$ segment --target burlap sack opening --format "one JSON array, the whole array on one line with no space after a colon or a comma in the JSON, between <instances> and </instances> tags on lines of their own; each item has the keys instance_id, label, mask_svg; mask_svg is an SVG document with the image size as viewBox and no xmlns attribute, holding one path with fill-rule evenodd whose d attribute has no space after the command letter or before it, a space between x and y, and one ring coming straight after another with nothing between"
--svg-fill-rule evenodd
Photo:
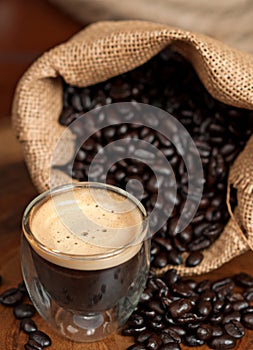
<instances>
[{"instance_id":1,"label":"burlap sack opening","mask_svg":"<svg viewBox=\"0 0 253 350\"><path fill-rule=\"evenodd\" d=\"M82 87L95 84L141 65L168 45L172 45L191 62L203 83L213 97L225 103L242 108L253 109L253 56L231 48L217 41L205 36L172 28L166 25L139 21L121 21L117 22L101 22L90 26L73 37L68 41L47 52L34 63L23 76L17 87L14 99L12 119L17 136L22 144L25 158L32 180L39 192L49 189L51 157L56 144L64 129L57 121L62 108L62 88L60 76L69 84ZM201 274L217 268L234 257L244 252L253 246L253 200L252 196L253 188L253 137L252 135L245 148L240 154L231 168L228 182L238 190L238 206L218 240L208 249L204 251L204 258L201 264L194 268L178 267L179 272L184 275ZM172 267L167 265L165 269L155 271L160 273ZM66 181L70 180L66 175ZM243 232L248 233L246 237Z\"/></svg>"}]
</instances>

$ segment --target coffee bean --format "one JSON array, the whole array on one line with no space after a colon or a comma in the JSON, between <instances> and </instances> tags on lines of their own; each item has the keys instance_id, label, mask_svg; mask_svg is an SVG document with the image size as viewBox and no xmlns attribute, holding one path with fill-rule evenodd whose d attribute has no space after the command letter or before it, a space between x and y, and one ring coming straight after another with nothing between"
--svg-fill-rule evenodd
<instances>
[{"instance_id":1,"label":"coffee bean","mask_svg":"<svg viewBox=\"0 0 253 350\"><path fill-rule=\"evenodd\" d=\"M172 328L174 327L169 327L171 328L167 328L163 329L163 331L161 337L163 344L171 343L181 343L181 336Z\"/></svg>"},{"instance_id":2,"label":"coffee bean","mask_svg":"<svg viewBox=\"0 0 253 350\"><path fill-rule=\"evenodd\" d=\"M212 325L212 336L215 337L219 337L225 333L223 331L222 328L217 325Z\"/></svg>"},{"instance_id":3,"label":"coffee bean","mask_svg":"<svg viewBox=\"0 0 253 350\"><path fill-rule=\"evenodd\" d=\"M196 288L197 293L201 293L207 290L210 290L211 284L212 283L208 280L204 280L200 282ZM214 295L215 297L215 294Z\"/></svg>"},{"instance_id":4,"label":"coffee bean","mask_svg":"<svg viewBox=\"0 0 253 350\"><path fill-rule=\"evenodd\" d=\"M158 350L161 345L162 345L162 341L160 336L157 334L152 334L148 339L146 342L146 349Z\"/></svg>"},{"instance_id":5,"label":"coffee bean","mask_svg":"<svg viewBox=\"0 0 253 350\"><path fill-rule=\"evenodd\" d=\"M241 314L237 311L233 311L235 312L232 312L228 314L223 317L223 324L225 324L233 320L235 320L239 322L240 322L241 318Z\"/></svg>"},{"instance_id":6,"label":"coffee bean","mask_svg":"<svg viewBox=\"0 0 253 350\"><path fill-rule=\"evenodd\" d=\"M235 274L234 280L236 284L237 285L244 288L253 287L253 278L249 275L245 273L240 273L236 275Z\"/></svg>"},{"instance_id":7,"label":"coffee bean","mask_svg":"<svg viewBox=\"0 0 253 350\"><path fill-rule=\"evenodd\" d=\"M253 329L253 313L245 313L242 317L242 322L245 327L249 329Z\"/></svg>"},{"instance_id":8,"label":"coffee bean","mask_svg":"<svg viewBox=\"0 0 253 350\"><path fill-rule=\"evenodd\" d=\"M245 309L241 310L241 313L244 314L249 313L253 313L253 306L250 306Z\"/></svg>"},{"instance_id":9,"label":"coffee bean","mask_svg":"<svg viewBox=\"0 0 253 350\"><path fill-rule=\"evenodd\" d=\"M235 347L236 343L235 339L232 337L228 335L222 335L222 336L215 338L212 339L208 344L210 348L215 349L225 350L226 349L231 349Z\"/></svg>"},{"instance_id":10,"label":"coffee bean","mask_svg":"<svg viewBox=\"0 0 253 350\"><path fill-rule=\"evenodd\" d=\"M197 306L197 310L198 314L199 314L203 316L209 316L212 311L212 305L209 301L203 300L201 299L198 304Z\"/></svg>"},{"instance_id":11,"label":"coffee bean","mask_svg":"<svg viewBox=\"0 0 253 350\"><path fill-rule=\"evenodd\" d=\"M241 301L237 301L233 303L232 302L232 307L234 311L240 311L247 308L249 305L247 301L243 300Z\"/></svg>"},{"instance_id":12,"label":"coffee bean","mask_svg":"<svg viewBox=\"0 0 253 350\"><path fill-rule=\"evenodd\" d=\"M43 350L43 348L40 344L33 340L29 340L24 346L25 349L28 350Z\"/></svg>"},{"instance_id":13,"label":"coffee bean","mask_svg":"<svg viewBox=\"0 0 253 350\"><path fill-rule=\"evenodd\" d=\"M253 301L253 288L250 288L246 289L246 290L243 295L245 299L249 302Z\"/></svg>"},{"instance_id":14,"label":"coffee bean","mask_svg":"<svg viewBox=\"0 0 253 350\"><path fill-rule=\"evenodd\" d=\"M241 338L243 337L245 333L243 325L239 322L235 320L231 320L231 321L225 324L224 327L227 333L228 334L233 337L237 339Z\"/></svg>"},{"instance_id":15,"label":"coffee bean","mask_svg":"<svg viewBox=\"0 0 253 350\"><path fill-rule=\"evenodd\" d=\"M159 300L153 300L149 302L148 305L149 308L159 314L164 314L165 312L165 311L162 306L162 305Z\"/></svg>"},{"instance_id":16,"label":"coffee bean","mask_svg":"<svg viewBox=\"0 0 253 350\"><path fill-rule=\"evenodd\" d=\"M51 340L49 336L43 332L41 331L36 330L36 331L29 333L29 340L32 340L36 342L42 347L47 347L51 345Z\"/></svg>"},{"instance_id":17,"label":"coffee bean","mask_svg":"<svg viewBox=\"0 0 253 350\"><path fill-rule=\"evenodd\" d=\"M191 300L185 299L180 299L171 303L169 307L168 308L169 312L171 313L172 317L176 318L181 316L187 312L188 312L192 309L192 305L190 301Z\"/></svg>"},{"instance_id":18,"label":"coffee bean","mask_svg":"<svg viewBox=\"0 0 253 350\"><path fill-rule=\"evenodd\" d=\"M180 338L186 334L186 332L184 328L177 326L171 326L167 329L164 329L164 332L167 332L168 334L172 334L169 332L173 331L177 333L180 337Z\"/></svg>"},{"instance_id":19,"label":"coffee bean","mask_svg":"<svg viewBox=\"0 0 253 350\"><path fill-rule=\"evenodd\" d=\"M163 345L159 347L159 350L180 350L181 348L179 344L175 343L170 343Z\"/></svg>"},{"instance_id":20,"label":"coffee bean","mask_svg":"<svg viewBox=\"0 0 253 350\"><path fill-rule=\"evenodd\" d=\"M144 345L138 344L135 344L131 345L131 346L126 349L128 350L146 350L146 347Z\"/></svg>"},{"instance_id":21,"label":"coffee bean","mask_svg":"<svg viewBox=\"0 0 253 350\"><path fill-rule=\"evenodd\" d=\"M152 332L150 331L144 330L146 331L141 332L137 337L136 339L138 341L136 342L143 343L152 335Z\"/></svg>"},{"instance_id":22,"label":"coffee bean","mask_svg":"<svg viewBox=\"0 0 253 350\"><path fill-rule=\"evenodd\" d=\"M201 324L197 329L196 333L198 338L198 339L202 340L206 340L210 339L213 335L213 328L208 324Z\"/></svg>"},{"instance_id":23,"label":"coffee bean","mask_svg":"<svg viewBox=\"0 0 253 350\"><path fill-rule=\"evenodd\" d=\"M20 329L27 333L33 332L37 330L37 327L34 321L30 318L23 318L20 323Z\"/></svg>"},{"instance_id":24,"label":"coffee bean","mask_svg":"<svg viewBox=\"0 0 253 350\"><path fill-rule=\"evenodd\" d=\"M23 293L17 288L11 288L7 290L0 295L0 301L3 305L8 306L13 306L20 302L23 298Z\"/></svg>"},{"instance_id":25,"label":"coffee bean","mask_svg":"<svg viewBox=\"0 0 253 350\"><path fill-rule=\"evenodd\" d=\"M182 261L182 256L174 249L172 249L167 255L167 259L168 263L172 264L173 265L179 265L181 264L183 260Z\"/></svg>"},{"instance_id":26,"label":"coffee bean","mask_svg":"<svg viewBox=\"0 0 253 350\"><path fill-rule=\"evenodd\" d=\"M164 277L163 277L165 281L169 286L173 286L177 282L179 278L177 274L177 271L175 269L171 269L169 270L165 273Z\"/></svg>"},{"instance_id":27,"label":"coffee bean","mask_svg":"<svg viewBox=\"0 0 253 350\"><path fill-rule=\"evenodd\" d=\"M204 290L201 294L201 299L207 301L216 301L217 297L215 292L209 289Z\"/></svg>"},{"instance_id":28,"label":"coffee bean","mask_svg":"<svg viewBox=\"0 0 253 350\"><path fill-rule=\"evenodd\" d=\"M191 312L192 313L185 313L177 319L177 322L180 326L181 324L183 325L191 323L195 323L202 322L205 318L206 317L199 316L195 313Z\"/></svg>"},{"instance_id":29,"label":"coffee bean","mask_svg":"<svg viewBox=\"0 0 253 350\"><path fill-rule=\"evenodd\" d=\"M21 293L29 295L28 294L27 289L25 284L24 281L20 282L18 285L18 289L19 289Z\"/></svg>"},{"instance_id":30,"label":"coffee bean","mask_svg":"<svg viewBox=\"0 0 253 350\"><path fill-rule=\"evenodd\" d=\"M220 324L222 322L223 318L223 314L221 313L215 313L217 314L213 314L210 318L210 322L215 325Z\"/></svg>"},{"instance_id":31,"label":"coffee bean","mask_svg":"<svg viewBox=\"0 0 253 350\"><path fill-rule=\"evenodd\" d=\"M191 347L200 346L204 344L204 340L199 339L194 335L189 335L185 337L184 344Z\"/></svg>"},{"instance_id":32,"label":"coffee bean","mask_svg":"<svg viewBox=\"0 0 253 350\"><path fill-rule=\"evenodd\" d=\"M224 300L216 300L213 305L213 309L214 313L219 313L222 309L224 305Z\"/></svg>"},{"instance_id":33,"label":"coffee bean","mask_svg":"<svg viewBox=\"0 0 253 350\"><path fill-rule=\"evenodd\" d=\"M33 305L29 304L20 304L15 307L13 311L14 312L14 316L18 319L28 318L32 317L35 313L36 311Z\"/></svg>"},{"instance_id":34,"label":"coffee bean","mask_svg":"<svg viewBox=\"0 0 253 350\"><path fill-rule=\"evenodd\" d=\"M143 326L137 327L130 326L122 330L122 334L126 336L133 336L138 334L141 333L146 330L146 326Z\"/></svg>"},{"instance_id":35,"label":"coffee bean","mask_svg":"<svg viewBox=\"0 0 253 350\"><path fill-rule=\"evenodd\" d=\"M194 267L200 264L200 263L203 259L203 254L200 252L193 252L190 254L189 255L186 260L186 266L189 267Z\"/></svg>"}]
</instances>

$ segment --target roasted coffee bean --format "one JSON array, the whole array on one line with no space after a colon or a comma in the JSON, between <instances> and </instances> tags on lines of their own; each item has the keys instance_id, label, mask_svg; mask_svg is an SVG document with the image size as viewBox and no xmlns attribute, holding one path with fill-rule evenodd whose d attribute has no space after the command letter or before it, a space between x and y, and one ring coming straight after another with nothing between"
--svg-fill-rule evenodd
<instances>
[{"instance_id":1,"label":"roasted coffee bean","mask_svg":"<svg viewBox=\"0 0 253 350\"><path fill-rule=\"evenodd\" d=\"M168 333L169 335L170 333L170 331L175 331L180 337L180 338L186 334L186 332L184 328L177 326L171 326L167 329L164 329L163 331Z\"/></svg>"},{"instance_id":2,"label":"roasted coffee bean","mask_svg":"<svg viewBox=\"0 0 253 350\"><path fill-rule=\"evenodd\" d=\"M11 288L7 290L0 295L0 301L3 305L8 306L13 306L20 302L23 298L23 293L17 288Z\"/></svg>"},{"instance_id":3,"label":"roasted coffee bean","mask_svg":"<svg viewBox=\"0 0 253 350\"><path fill-rule=\"evenodd\" d=\"M208 344L210 348L215 349L223 350L228 349L232 349L235 347L236 343L235 339L229 335L222 335L222 336L215 338L212 339Z\"/></svg>"},{"instance_id":4,"label":"roasted coffee bean","mask_svg":"<svg viewBox=\"0 0 253 350\"><path fill-rule=\"evenodd\" d=\"M175 284L173 288L173 292L177 295L181 296L182 297L189 297L194 296L194 293L188 285L184 283L180 282L176 284Z\"/></svg>"},{"instance_id":5,"label":"roasted coffee bean","mask_svg":"<svg viewBox=\"0 0 253 350\"><path fill-rule=\"evenodd\" d=\"M149 324L149 328L154 331L157 331L163 329L165 326L164 322L162 320L162 316L160 315L155 316L152 320L150 320Z\"/></svg>"},{"instance_id":6,"label":"roasted coffee bean","mask_svg":"<svg viewBox=\"0 0 253 350\"><path fill-rule=\"evenodd\" d=\"M43 350L43 346L40 345L40 344L33 340L29 340L24 346L25 349L28 350Z\"/></svg>"},{"instance_id":7,"label":"roasted coffee bean","mask_svg":"<svg viewBox=\"0 0 253 350\"><path fill-rule=\"evenodd\" d=\"M253 287L253 278L249 275L245 273L240 273L236 275L235 274L234 280L236 284L237 285L244 288Z\"/></svg>"},{"instance_id":8,"label":"roasted coffee bean","mask_svg":"<svg viewBox=\"0 0 253 350\"><path fill-rule=\"evenodd\" d=\"M201 324L197 329L196 334L198 338L198 339L203 340L209 340L213 335L213 329L211 325L207 324Z\"/></svg>"},{"instance_id":9,"label":"roasted coffee bean","mask_svg":"<svg viewBox=\"0 0 253 350\"><path fill-rule=\"evenodd\" d=\"M235 312L232 312L228 314L223 317L223 324L225 324L233 320L235 320L239 322L240 322L241 318L241 314L237 311L233 311Z\"/></svg>"},{"instance_id":10,"label":"roasted coffee bean","mask_svg":"<svg viewBox=\"0 0 253 350\"><path fill-rule=\"evenodd\" d=\"M29 304L20 304L15 307L13 311L14 312L14 316L18 319L28 318L32 317L35 313L36 311L33 305Z\"/></svg>"},{"instance_id":11,"label":"roasted coffee bean","mask_svg":"<svg viewBox=\"0 0 253 350\"><path fill-rule=\"evenodd\" d=\"M205 320L205 317L201 316L199 316L195 313L191 312L192 313L186 313L184 314L176 320L179 325L183 325L191 323L196 323L201 322Z\"/></svg>"},{"instance_id":12,"label":"roasted coffee bean","mask_svg":"<svg viewBox=\"0 0 253 350\"><path fill-rule=\"evenodd\" d=\"M246 289L246 290L243 295L245 299L249 302L253 301L253 288L250 288Z\"/></svg>"},{"instance_id":13,"label":"roasted coffee bean","mask_svg":"<svg viewBox=\"0 0 253 350\"><path fill-rule=\"evenodd\" d=\"M164 308L162 307L162 303L158 300L153 300L151 301L147 304L149 308L159 314L164 314L165 312Z\"/></svg>"},{"instance_id":14,"label":"roasted coffee bean","mask_svg":"<svg viewBox=\"0 0 253 350\"><path fill-rule=\"evenodd\" d=\"M220 293L218 292L224 288L231 289L233 290L234 286L233 280L230 278L223 278L225 279L217 280L219 281L213 283L212 286L212 290L218 293Z\"/></svg>"},{"instance_id":15,"label":"roasted coffee bean","mask_svg":"<svg viewBox=\"0 0 253 350\"><path fill-rule=\"evenodd\" d=\"M198 346L200 346L204 344L204 340L199 339L194 335L187 335L184 340L184 344L191 347Z\"/></svg>"},{"instance_id":16,"label":"roasted coffee bean","mask_svg":"<svg viewBox=\"0 0 253 350\"><path fill-rule=\"evenodd\" d=\"M212 325L212 336L215 337L219 337L224 334L224 332L221 327L220 327L217 325Z\"/></svg>"},{"instance_id":17,"label":"roasted coffee bean","mask_svg":"<svg viewBox=\"0 0 253 350\"><path fill-rule=\"evenodd\" d=\"M200 263L203 259L203 254L200 252L193 252L190 254L189 255L186 260L186 266L189 267L194 267L200 264Z\"/></svg>"},{"instance_id":18,"label":"roasted coffee bean","mask_svg":"<svg viewBox=\"0 0 253 350\"><path fill-rule=\"evenodd\" d=\"M168 253L164 252L162 252L158 255L157 256L154 260L153 265L160 268L165 267L168 263L172 261L176 264L176 260L178 260L178 256L177 252L173 251L172 253L172 250L169 254L170 254L170 256L169 258ZM177 265L181 264L180 263L179 260Z\"/></svg>"},{"instance_id":19,"label":"roasted coffee bean","mask_svg":"<svg viewBox=\"0 0 253 350\"><path fill-rule=\"evenodd\" d=\"M152 332L150 331L144 330L146 331L141 332L137 337L136 339L138 341L136 342L143 343L152 335Z\"/></svg>"},{"instance_id":20,"label":"roasted coffee bean","mask_svg":"<svg viewBox=\"0 0 253 350\"><path fill-rule=\"evenodd\" d=\"M126 336L133 336L141 333L146 330L146 326L142 326L138 327L128 326L128 327L122 330L122 334Z\"/></svg>"},{"instance_id":21,"label":"roasted coffee bean","mask_svg":"<svg viewBox=\"0 0 253 350\"><path fill-rule=\"evenodd\" d=\"M221 323L223 319L223 314L221 313L215 313L217 314L213 314L210 318L210 322L213 324L217 324L216 325Z\"/></svg>"},{"instance_id":22,"label":"roasted coffee bean","mask_svg":"<svg viewBox=\"0 0 253 350\"><path fill-rule=\"evenodd\" d=\"M197 306L197 310L198 314L202 315L203 316L207 316L205 317L209 316L212 311L212 304L208 301L200 299L200 300Z\"/></svg>"},{"instance_id":23,"label":"roasted coffee bean","mask_svg":"<svg viewBox=\"0 0 253 350\"><path fill-rule=\"evenodd\" d=\"M126 349L128 350L146 350L146 347L144 345L140 344L135 344L131 345L131 346Z\"/></svg>"},{"instance_id":24,"label":"roasted coffee bean","mask_svg":"<svg viewBox=\"0 0 253 350\"><path fill-rule=\"evenodd\" d=\"M232 293L231 295L227 296L227 300L228 300L232 303L238 302L238 301L242 302L240 301L245 301L243 295L242 295L239 293Z\"/></svg>"},{"instance_id":25,"label":"roasted coffee bean","mask_svg":"<svg viewBox=\"0 0 253 350\"><path fill-rule=\"evenodd\" d=\"M213 305L213 312L215 313L219 313L223 308L224 304L224 300L216 300Z\"/></svg>"},{"instance_id":26,"label":"roasted coffee bean","mask_svg":"<svg viewBox=\"0 0 253 350\"><path fill-rule=\"evenodd\" d=\"M142 293L141 295L140 302L144 302L150 300L152 297L152 292L148 289L146 288Z\"/></svg>"},{"instance_id":27,"label":"roasted coffee bean","mask_svg":"<svg viewBox=\"0 0 253 350\"><path fill-rule=\"evenodd\" d=\"M239 322L235 320L232 320L224 325L224 327L227 333L228 334L233 337L237 339L241 338L243 337L245 333L243 325Z\"/></svg>"},{"instance_id":28,"label":"roasted coffee bean","mask_svg":"<svg viewBox=\"0 0 253 350\"><path fill-rule=\"evenodd\" d=\"M245 327L249 329L253 329L253 313L245 313L242 317L242 322Z\"/></svg>"},{"instance_id":29,"label":"roasted coffee bean","mask_svg":"<svg viewBox=\"0 0 253 350\"><path fill-rule=\"evenodd\" d=\"M205 289L201 295L201 299L207 301L216 301L217 297L216 298L216 293L209 289L206 289L206 291Z\"/></svg>"},{"instance_id":30,"label":"roasted coffee bean","mask_svg":"<svg viewBox=\"0 0 253 350\"><path fill-rule=\"evenodd\" d=\"M240 311L247 308L249 305L247 301L243 300L239 301L237 301L233 303L232 302L232 307L234 311Z\"/></svg>"},{"instance_id":31,"label":"roasted coffee bean","mask_svg":"<svg viewBox=\"0 0 253 350\"><path fill-rule=\"evenodd\" d=\"M18 285L18 289L22 292L20 293L23 293L28 295L27 289L25 284L23 280L22 283L21 281Z\"/></svg>"},{"instance_id":32,"label":"roasted coffee bean","mask_svg":"<svg viewBox=\"0 0 253 350\"><path fill-rule=\"evenodd\" d=\"M185 298L172 302L168 308L169 312L171 313L172 317L176 318L181 316L187 312L189 312L192 308L193 307L189 299L183 299Z\"/></svg>"},{"instance_id":33,"label":"roasted coffee bean","mask_svg":"<svg viewBox=\"0 0 253 350\"><path fill-rule=\"evenodd\" d=\"M43 332L38 330L35 331L30 333L29 334L29 340L33 340L38 343L41 347L47 347L51 345L51 340L49 336Z\"/></svg>"},{"instance_id":34,"label":"roasted coffee bean","mask_svg":"<svg viewBox=\"0 0 253 350\"><path fill-rule=\"evenodd\" d=\"M207 290L210 290L211 286L211 282L208 280L204 280L202 281L197 285L196 289L197 293L201 293Z\"/></svg>"},{"instance_id":35,"label":"roasted coffee bean","mask_svg":"<svg viewBox=\"0 0 253 350\"><path fill-rule=\"evenodd\" d=\"M249 313L253 313L253 306L250 306L245 309L241 310L241 313L244 314Z\"/></svg>"},{"instance_id":36,"label":"roasted coffee bean","mask_svg":"<svg viewBox=\"0 0 253 350\"><path fill-rule=\"evenodd\" d=\"M162 341L160 336L157 334L152 334L148 339L145 344L146 344L146 349L158 350L161 345L162 345Z\"/></svg>"},{"instance_id":37,"label":"roasted coffee bean","mask_svg":"<svg viewBox=\"0 0 253 350\"><path fill-rule=\"evenodd\" d=\"M168 253L167 254L167 263L169 263L173 265L178 265L182 264L182 257L180 253L175 249L173 249Z\"/></svg>"},{"instance_id":38,"label":"roasted coffee bean","mask_svg":"<svg viewBox=\"0 0 253 350\"><path fill-rule=\"evenodd\" d=\"M163 277L165 281L168 285L169 286L173 286L177 282L179 278L177 274L177 271L175 269L171 269L169 270L165 273L164 277Z\"/></svg>"},{"instance_id":39,"label":"roasted coffee bean","mask_svg":"<svg viewBox=\"0 0 253 350\"><path fill-rule=\"evenodd\" d=\"M27 333L33 332L37 330L37 327L34 321L30 318L23 318L20 323L20 329Z\"/></svg>"},{"instance_id":40,"label":"roasted coffee bean","mask_svg":"<svg viewBox=\"0 0 253 350\"><path fill-rule=\"evenodd\" d=\"M159 347L159 350L180 350L181 348L179 344L175 343L170 343L163 345Z\"/></svg>"},{"instance_id":41,"label":"roasted coffee bean","mask_svg":"<svg viewBox=\"0 0 253 350\"><path fill-rule=\"evenodd\" d=\"M181 336L171 327L169 328L167 328L163 329L163 331L161 337L163 344L170 343L170 342L181 343Z\"/></svg>"}]
</instances>

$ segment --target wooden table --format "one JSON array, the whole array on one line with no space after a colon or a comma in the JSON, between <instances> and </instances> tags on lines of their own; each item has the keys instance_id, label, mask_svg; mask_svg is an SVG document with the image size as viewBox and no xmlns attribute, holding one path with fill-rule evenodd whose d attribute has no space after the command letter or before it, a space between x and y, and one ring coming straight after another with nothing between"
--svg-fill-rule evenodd
<instances>
[{"instance_id":1,"label":"wooden table","mask_svg":"<svg viewBox=\"0 0 253 350\"><path fill-rule=\"evenodd\" d=\"M36 196L36 191L32 184L25 166L20 146L16 140L11 129L10 118L2 118L0 121L0 169L1 181L0 192L1 196L0 207L0 274L3 278L2 286L0 286L0 292L10 287L16 286L21 279L19 250L20 234L21 230L20 225L22 214L25 207L34 196ZM53 341L51 349L72 350L125 350L132 342L131 338L123 337L118 334L110 337L104 341L96 343L84 344L74 343L68 340L64 340L54 333L41 318L40 316L36 315L35 320L41 330L43 330L50 335ZM22 350L27 338L23 333L19 331L19 321L15 320L11 308L7 308L0 305L0 348L6 350ZM253 252L248 252L225 265L221 268L207 275L201 276L201 279L208 278L221 278L237 272L243 271L252 273L253 259ZM237 349L245 350L249 350L253 349L253 331L248 333L238 345ZM206 347L195 349L207 349ZM183 346L182 349L189 349Z\"/></svg>"}]
</instances>

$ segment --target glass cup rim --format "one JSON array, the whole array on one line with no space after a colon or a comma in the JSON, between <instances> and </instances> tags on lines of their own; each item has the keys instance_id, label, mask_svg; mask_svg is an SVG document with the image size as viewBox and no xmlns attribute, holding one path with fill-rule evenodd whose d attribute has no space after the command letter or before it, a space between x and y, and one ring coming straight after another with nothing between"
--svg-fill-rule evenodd
<instances>
[{"instance_id":1,"label":"glass cup rim","mask_svg":"<svg viewBox=\"0 0 253 350\"><path fill-rule=\"evenodd\" d=\"M74 254L61 252L54 249L48 247L44 244L39 241L34 235L30 227L30 220L33 210L43 204L43 202L52 196L66 192L75 188L81 188L90 187L95 188L106 189L110 191L115 192L131 200L141 212L143 217L143 223L146 231L148 231L149 226L147 213L144 207L140 201L134 196L130 193L118 187L104 183L85 181L87 182L83 182L71 183L62 185L49 189L36 196L26 207L23 214L22 221L22 230L29 244L33 243L38 249L43 251L48 254L62 259L75 260L84 260L88 261L105 259L112 258L132 247L131 245L121 248L116 248L108 249L109 251L105 253L99 253L90 255L84 254ZM142 243L148 238L146 238L137 244Z\"/></svg>"}]
</instances>

